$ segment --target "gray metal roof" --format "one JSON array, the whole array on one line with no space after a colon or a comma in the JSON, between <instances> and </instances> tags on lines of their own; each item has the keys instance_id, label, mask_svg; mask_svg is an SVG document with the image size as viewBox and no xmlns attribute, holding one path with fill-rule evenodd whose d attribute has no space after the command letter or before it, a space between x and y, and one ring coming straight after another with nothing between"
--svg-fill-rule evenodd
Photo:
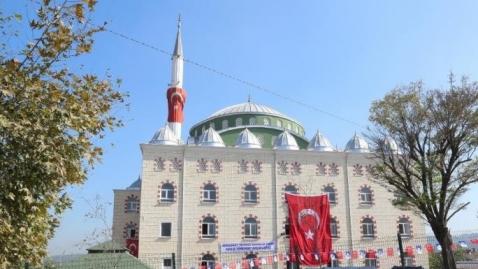
<instances>
[{"instance_id":1,"label":"gray metal roof","mask_svg":"<svg viewBox=\"0 0 478 269\"><path fill-rule=\"evenodd\" d=\"M235 147L238 148L262 148L262 147L257 137L250 131L246 128L239 134L236 140Z\"/></svg>"},{"instance_id":2,"label":"gray metal roof","mask_svg":"<svg viewBox=\"0 0 478 269\"><path fill-rule=\"evenodd\" d=\"M318 130L314 136L310 141L308 146L308 150L311 151L317 151L324 152L335 151L334 148L329 140Z\"/></svg>"},{"instance_id":3,"label":"gray metal roof","mask_svg":"<svg viewBox=\"0 0 478 269\"><path fill-rule=\"evenodd\" d=\"M211 127L210 127L201 135L198 142L198 146L211 147L225 147L225 145L220 135Z\"/></svg>"},{"instance_id":4,"label":"gray metal roof","mask_svg":"<svg viewBox=\"0 0 478 269\"><path fill-rule=\"evenodd\" d=\"M288 131L284 131L278 136L274 142L274 146L273 147L274 149L283 150L299 150L298 144L297 143L295 139Z\"/></svg>"},{"instance_id":5,"label":"gray metal roof","mask_svg":"<svg viewBox=\"0 0 478 269\"><path fill-rule=\"evenodd\" d=\"M346 145L345 150L347 152L367 153L370 152L369 146L366 140L360 136L357 135L357 134L353 134L355 135L350 139Z\"/></svg>"},{"instance_id":6,"label":"gray metal roof","mask_svg":"<svg viewBox=\"0 0 478 269\"><path fill-rule=\"evenodd\" d=\"M164 126L157 131L152 138L149 143L151 144L172 145L178 145L179 141L177 137L176 137L174 133L169 126Z\"/></svg>"}]
</instances>

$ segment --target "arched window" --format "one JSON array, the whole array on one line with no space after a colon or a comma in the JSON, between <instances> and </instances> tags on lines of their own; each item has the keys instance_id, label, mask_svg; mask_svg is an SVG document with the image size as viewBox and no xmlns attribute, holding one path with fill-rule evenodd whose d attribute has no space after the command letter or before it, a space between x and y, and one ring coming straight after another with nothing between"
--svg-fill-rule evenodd
<instances>
[{"instance_id":1,"label":"arched window","mask_svg":"<svg viewBox=\"0 0 478 269\"><path fill-rule=\"evenodd\" d=\"M297 194L298 192L297 188L293 185L287 185L284 190L285 190L286 193Z\"/></svg>"},{"instance_id":2,"label":"arched window","mask_svg":"<svg viewBox=\"0 0 478 269\"><path fill-rule=\"evenodd\" d=\"M371 205L372 203L372 193L371 188L366 186L362 186L360 189L360 203L366 205Z\"/></svg>"},{"instance_id":3,"label":"arched window","mask_svg":"<svg viewBox=\"0 0 478 269\"><path fill-rule=\"evenodd\" d=\"M164 183L161 187L161 196L160 200L163 202L173 202L174 200L174 186L170 183Z\"/></svg>"},{"instance_id":4,"label":"arched window","mask_svg":"<svg viewBox=\"0 0 478 269\"><path fill-rule=\"evenodd\" d=\"M222 129L224 129L228 128L228 120L223 120L222 123Z\"/></svg>"},{"instance_id":5,"label":"arched window","mask_svg":"<svg viewBox=\"0 0 478 269\"><path fill-rule=\"evenodd\" d=\"M292 130L291 123L287 123L287 128L288 130Z\"/></svg>"},{"instance_id":6,"label":"arched window","mask_svg":"<svg viewBox=\"0 0 478 269\"><path fill-rule=\"evenodd\" d=\"M338 226L337 221L335 217L331 218L330 219L330 229L331 237L334 238L338 238Z\"/></svg>"},{"instance_id":7,"label":"arched window","mask_svg":"<svg viewBox=\"0 0 478 269\"><path fill-rule=\"evenodd\" d=\"M365 256L365 258L364 262L366 267L376 268L377 266L377 259L376 255L374 251L368 251Z\"/></svg>"},{"instance_id":8,"label":"arched window","mask_svg":"<svg viewBox=\"0 0 478 269\"><path fill-rule=\"evenodd\" d=\"M213 130L217 129L215 127L215 123L213 122L210 123L210 128L215 129Z\"/></svg>"},{"instance_id":9,"label":"arched window","mask_svg":"<svg viewBox=\"0 0 478 269\"><path fill-rule=\"evenodd\" d=\"M214 269L215 267L215 257L210 254L205 254L201 259L201 267L205 269Z\"/></svg>"},{"instance_id":10,"label":"arched window","mask_svg":"<svg viewBox=\"0 0 478 269\"><path fill-rule=\"evenodd\" d=\"M375 234L374 227L374 222L372 218L367 217L362 220L362 233L363 237L368 238L373 238Z\"/></svg>"},{"instance_id":11,"label":"arched window","mask_svg":"<svg viewBox=\"0 0 478 269\"><path fill-rule=\"evenodd\" d=\"M398 231L402 237L411 237L411 223L409 219L405 217L400 217L398 223Z\"/></svg>"},{"instance_id":12,"label":"arched window","mask_svg":"<svg viewBox=\"0 0 478 269\"><path fill-rule=\"evenodd\" d=\"M125 239L137 239L138 235L138 226L136 223L130 222L125 225L123 233Z\"/></svg>"},{"instance_id":13,"label":"arched window","mask_svg":"<svg viewBox=\"0 0 478 269\"><path fill-rule=\"evenodd\" d=\"M334 188L332 187L334 186L325 186L324 188L324 192L325 192L328 198L330 204L336 204L336 193Z\"/></svg>"},{"instance_id":14,"label":"arched window","mask_svg":"<svg viewBox=\"0 0 478 269\"><path fill-rule=\"evenodd\" d=\"M244 201L248 203L257 203L257 188L252 184L248 184L244 189Z\"/></svg>"},{"instance_id":15,"label":"arched window","mask_svg":"<svg viewBox=\"0 0 478 269\"><path fill-rule=\"evenodd\" d=\"M281 128L282 126L282 122L279 120L277 120L277 124L276 122L277 127Z\"/></svg>"},{"instance_id":16,"label":"arched window","mask_svg":"<svg viewBox=\"0 0 478 269\"><path fill-rule=\"evenodd\" d=\"M216 234L216 223L214 218L212 217L204 217L202 221L202 238L214 238Z\"/></svg>"},{"instance_id":17,"label":"arched window","mask_svg":"<svg viewBox=\"0 0 478 269\"><path fill-rule=\"evenodd\" d=\"M263 125L267 125L266 126L270 125L270 122L268 118L264 118L263 121Z\"/></svg>"},{"instance_id":18,"label":"arched window","mask_svg":"<svg viewBox=\"0 0 478 269\"><path fill-rule=\"evenodd\" d=\"M236 124L236 126L242 126L243 122L242 124L242 118L236 118L235 122Z\"/></svg>"},{"instance_id":19,"label":"arched window","mask_svg":"<svg viewBox=\"0 0 478 269\"><path fill-rule=\"evenodd\" d=\"M249 125L255 125L256 123L256 118L255 117L251 117L250 119L249 117Z\"/></svg>"},{"instance_id":20,"label":"arched window","mask_svg":"<svg viewBox=\"0 0 478 269\"><path fill-rule=\"evenodd\" d=\"M244 225L244 234L245 238L257 238L258 234L257 229L257 223L256 219L251 217L246 219Z\"/></svg>"},{"instance_id":21,"label":"arched window","mask_svg":"<svg viewBox=\"0 0 478 269\"><path fill-rule=\"evenodd\" d=\"M206 202L216 202L217 193L216 192L216 188L213 184L209 183L205 185L204 184L203 193L203 201Z\"/></svg>"}]
</instances>

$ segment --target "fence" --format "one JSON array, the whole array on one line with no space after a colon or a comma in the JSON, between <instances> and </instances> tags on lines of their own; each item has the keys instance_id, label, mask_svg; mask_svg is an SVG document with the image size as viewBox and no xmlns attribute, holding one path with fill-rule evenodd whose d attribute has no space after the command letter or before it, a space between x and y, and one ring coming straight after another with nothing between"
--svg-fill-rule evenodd
<instances>
[{"instance_id":1,"label":"fence","mask_svg":"<svg viewBox=\"0 0 478 269\"><path fill-rule=\"evenodd\" d=\"M163 269L270 269L297 268L295 261L300 261L303 257L299 255L289 254L287 244L278 244L274 251L246 251L235 253L221 253L219 245L216 252L204 252L200 250L183 248L183 253L140 253L139 260L127 253L111 253L89 254L78 257L59 257L46 263L43 269L52 268L112 268L121 269L140 268ZM330 263L321 267L360 268L391 268L395 265L400 265L400 254L396 236L386 238L374 238L351 241L344 239L334 239L333 250L330 254ZM412 266L421 266L425 268L430 268L430 255L435 255L440 252L440 248L435 239L429 236L415 237L403 238L403 248L405 265ZM478 242L478 233L455 234L453 249L460 253L460 259L472 259L477 256ZM319 255L310 252L316 259L320 259ZM283 238L284 242L287 242L287 238Z\"/></svg>"}]
</instances>

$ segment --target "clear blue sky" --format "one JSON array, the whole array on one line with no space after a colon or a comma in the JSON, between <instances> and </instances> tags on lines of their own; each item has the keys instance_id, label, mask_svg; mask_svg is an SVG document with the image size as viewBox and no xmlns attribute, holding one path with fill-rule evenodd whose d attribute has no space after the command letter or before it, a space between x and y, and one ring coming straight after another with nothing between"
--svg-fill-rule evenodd
<instances>
[{"instance_id":1,"label":"clear blue sky","mask_svg":"<svg viewBox=\"0 0 478 269\"><path fill-rule=\"evenodd\" d=\"M451 71L478 81L478 1L468 1L271 1L244 0L240 1L126 1L100 0L94 20L108 22L109 28L163 49L172 51L178 13L183 16L183 40L185 57L228 73L364 125L368 124L368 110L371 103L396 86L421 79L430 87L447 87L447 75ZM107 33L99 33L92 54L79 60L91 72L101 73L108 68L113 75L124 79L123 89L130 92L130 110L121 114L126 123L125 127L110 135L104 143L107 147L103 162L92 171L86 184L72 189L71 194L75 200L73 208L64 214L61 225L49 246L50 254L72 253L82 251L75 246L100 223L86 220L83 216L89 208L81 197L92 200L97 194L110 203L113 198L112 189L125 188L139 176L141 157L139 144L149 141L155 130L162 126L166 119L166 105L165 92L170 76L170 60L167 56ZM309 138L318 127L335 144L342 148L355 131L363 131L358 127L224 78L191 65L185 64L185 87L188 92L183 137L190 126L222 107L246 101L250 93L254 102L266 104L302 122ZM471 202L469 209L456 216L450 223L453 230L478 229L478 185L462 198ZM10 2L6 9L18 8L25 10L22 4ZM107 218L111 221L112 207Z\"/></svg>"}]
</instances>

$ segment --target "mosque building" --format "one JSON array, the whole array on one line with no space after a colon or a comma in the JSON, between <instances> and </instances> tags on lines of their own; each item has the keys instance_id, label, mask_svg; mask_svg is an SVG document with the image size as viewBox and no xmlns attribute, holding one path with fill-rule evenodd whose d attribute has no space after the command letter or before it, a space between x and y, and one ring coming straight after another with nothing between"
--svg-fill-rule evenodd
<instances>
[{"instance_id":1,"label":"mosque building","mask_svg":"<svg viewBox=\"0 0 478 269\"><path fill-rule=\"evenodd\" d=\"M309 140L301 123L271 107L249 101L220 109L190 128L187 139L182 139L183 110L187 99L183 81L183 56L181 30L179 25L172 60L172 77L166 93L168 105L167 123L156 132L149 143L141 144L142 164L140 178L125 189L114 190L113 240L127 246L141 260L160 268L183 268L214 267L216 263L246 260L260 260L251 264L251 268L263 267L282 268L294 266L287 262L288 236L287 206L284 194L288 192L306 195L328 194L331 218L330 229L335 254L332 266L355 265L388 268L398 264L396 245L397 231L405 238L404 244L415 247L414 238L425 237L425 226L422 220L412 212L398 209L391 204L392 194L370 179L371 151L365 139L355 133L343 150L339 150L318 130ZM394 259L380 257L390 249L378 249L377 244L386 239L393 241ZM406 255L406 263L428 267L427 256ZM399 151L393 141L389 141L391 150ZM356 249L361 257L354 259Z\"/></svg>"}]
</instances>

